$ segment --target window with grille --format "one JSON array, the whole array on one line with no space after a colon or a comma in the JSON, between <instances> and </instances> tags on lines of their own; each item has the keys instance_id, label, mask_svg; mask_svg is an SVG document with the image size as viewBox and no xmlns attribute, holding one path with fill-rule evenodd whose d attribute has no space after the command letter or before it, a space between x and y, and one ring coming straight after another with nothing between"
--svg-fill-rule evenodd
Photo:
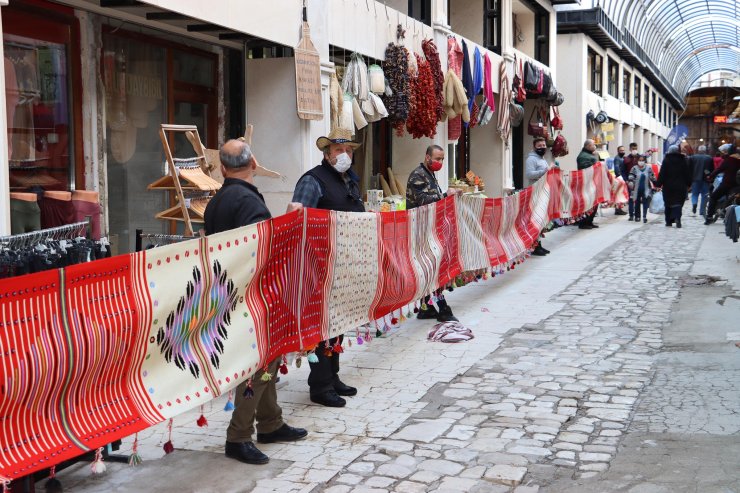
<instances>
[{"instance_id":1,"label":"window with grille","mask_svg":"<svg viewBox=\"0 0 740 493\"><path fill-rule=\"evenodd\" d=\"M619 66L617 62L610 58L608 58L608 94L616 98L618 97L618 82Z\"/></svg>"},{"instance_id":2,"label":"window with grille","mask_svg":"<svg viewBox=\"0 0 740 493\"><path fill-rule=\"evenodd\" d=\"M589 87L591 91L598 95L602 95L602 57L589 48L588 53Z\"/></svg>"}]
</instances>

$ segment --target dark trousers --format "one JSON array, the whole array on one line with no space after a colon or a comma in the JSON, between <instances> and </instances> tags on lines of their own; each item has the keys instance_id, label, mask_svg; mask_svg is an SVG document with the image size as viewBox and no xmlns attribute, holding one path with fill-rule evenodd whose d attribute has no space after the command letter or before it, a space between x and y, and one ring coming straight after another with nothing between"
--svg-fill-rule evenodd
<instances>
[{"instance_id":1,"label":"dark trousers","mask_svg":"<svg viewBox=\"0 0 740 493\"><path fill-rule=\"evenodd\" d=\"M595 217L596 215L596 210L594 210L594 211L585 216L584 218L579 221L578 222L579 225L592 225Z\"/></svg>"},{"instance_id":2,"label":"dark trousers","mask_svg":"<svg viewBox=\"0 0 740 493\"><path fill-rule=\"evenodd\" d=\"M635 205L634 200L630 197L628 200L628 208L629 218L633 218L635 214Z\"/></svg>"},{"instance_id":3,"label":"dark trousers","mask_svg":"<svg viewBox=\"0 0 740 493\"><path fill-rule=\"evenodd\" d=\"M643 194L639 194L636 198L633 205L635 218L640 219L640 212L642 207L642 219L646 219L651 199L651 198Z\"/></svg>"},{"instance_id":4,"label":"dark trousers","mask_svg":"<svg viewBox=\"0 0 740 493\"><path fill-rule=\"evenodd\" d=\"M280 357L276 359L268 365L268 371L272 377L269 381L262 381L263 370L258 371L252 378L253 397L249 398L244 398L244 393L247 387L247 381L241 383L236 389L234 397L235 408L227 430L227 442L251 442L254 431L255 418L257 420L257 433L270 433L281 427L284 423L282 419L282 411L277 402L276 381Z\"/></svg>"},{"instance_id":5,"label":"dark trousers","mask_svg":"<svg viewBox=\"0 0 740 493\"><path fill-rule=\"evenodd\" d=\"M671 224L675 221L680 221L682 216L682 205L675 205L671 206L667 205L665 207L665 219L667 224Z\"/></svg>"},{"instance_id":6,"label":"dark trousers","mask_svg":"<svg viewBox=\"0 0 740 493\"><path fill-rule=\"evenodd\" d=\"M728 194L732 187L730 184L726 186L723 179L723 183L713 191L709 197L709 200L707 205L706 218L712 218L716 211L716 205L718 200L724 196Z\"/></svg>"},{"instance_id":7,"label":"dark trousers","mask_svg":"<svg viewBox=\"0 0 740 493\"><path fill-rule=\"evenodd\" d=\"M318 395L334 389L334 384L339 381L338 373L339 371L339 353L333 352L328 357L325 353L327 346L327 341L329 349L337 343L337 341L342 342L344 336L339 337L320 342L315 350L315 354L319 361L315 363L310 363L310 372L308 378L308 383L311 395Z\"/></svg>"}]
</instances>

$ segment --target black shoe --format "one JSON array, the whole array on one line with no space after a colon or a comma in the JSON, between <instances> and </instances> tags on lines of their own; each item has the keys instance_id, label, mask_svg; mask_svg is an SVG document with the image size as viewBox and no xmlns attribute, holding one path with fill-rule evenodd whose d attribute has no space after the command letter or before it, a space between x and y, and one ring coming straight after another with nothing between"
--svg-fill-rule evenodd
<instances>
[{"instance_id":1,"label":"black shoe","mask_svg":"<svg viewBox=\"0 0 740 493\"><path fill-rule=\"evenodd\" d=\"M616 209L615 211L615 215L627 215L628 213L621 209Z\"/></svg>"},{"instance_id":2,"label":"black shoe","mask_svg":"<svg viewBox=\"0 0 740 493\"><path fill-rule=\"evenodd\" d=\"M643 223L647 223L648 222L647 218L643 218Z\"/></svg>"},{"instance_id":3,"label":"black shoe","mask_svg":"<svg viewBox=\"0 0 740 493\"><path fill-rule=\"evenodd\" d=\"M630 216L628 219L628 221L634 221L634 217Z\"/></svg>"},{"instance_id":4,"label":"black shoe","mask_svg":"<svg viewBox=\"0 0 740 493\"><path fill-rule=\"evenodd\" d=\"M590 226L592 229L596 229L599 228L599 225L595 224L591 223L593 224L590 224Z\"/></svg>"},{"instance_id":5,"label":"black shoe","mask_svg":"<svg viewBox=\"0 0 740 493\"><path fill-rule=\"evenodd\" d=\"M357 393L357 389L346 384L342 382L337 378L333 385L335 391L337 395L342 396L355 396Z\"/></svg>"},{"instance_id":6,"label":"black shoe","mask_svg":"<svg viewBox=\"0 0 740 493\"><path fill-rule=\"evenodd\" d=\"M677 219L676 222L676 228L682 228L681 220L679 219Z\"/></svg>"},{"instance_id":7,"label":"black shoe","mask_svg":"<svg viewBox=\"0 0 740 493\"><path fill-rule=\"evenodd\" d=\"M707 216L705 220L704 225L710 225L714 223L714 220L708 216Z\"/></svg>"},{"instance_id":8,"label":"black shoe","mask_svg":"<svg viewBox=\"0 0 740 493\"><path fill-rule=\"evenodd\" d=\"M265 464L269 462L269 457L263 453L251 442L228 442L227 440L225 448L225 455L230 458L232 458L244 463L260 465Z\"/></svg>"},{"instance_id":9,"label":"black shoe","mask_svg":"<svg viewBox=\"0 0 740 493\"><path fill-rule=\"evenodd\" d=\"M665 226L668 227L672 227L672 223L670 222L666 222Z\"/></svg>"},{"instance_id":10,"label":"black shoe","mask_svg":"<svg viewBox=\"0 0 740 493\"><path fill-rule=\"evenodd\" d=\"M545 255L546 254L552 253L551 252L540 245L541 250L544 251Z\"/></svg>"},{"instance_id":11,"label":"black shoe","mask_svg":"<svg viewBox=\"0 0 740 493\"><path fill-rule=\"evenodd\" d=\"M696 214L697 210L697 205L695 204L693 205L692 206L692 213L695 214Z\"/></svg>"},{"instance_id":12,"label":"black shoe","mask_svg":"<svg viewBox=\"0 0 740 493\"><path fill-rule=\"evenodd\" d=\"M545 256L548 252L545 251L542 247L538 245L532 252L532 255L535 256Z\"/></svg>"},{"instance_id":13,"label":"black shoe","mask_svg":"<svg viewBox=\"0 0 740 493\"><path fill-rule=\"evenodd\" d=\"M580 224L578 227L579 229L588 230L592 229L593 227L593 225L587 224Z\"/></svg>"},{"instance_id":14,"label":"black shoe","mask_svg":"<svg viewBox=\"0 0 740 493\"><path fill-rule=\"evenodd\" d=\"M437 319L439 313L436 308L432 305L427 305L426 309L422 308L417 315L417 319Z\"/></svg>"},{"instance_id":15,"label":"black shoe","mask_svg":"<svg viewBox=\"0 0 740 493\"><path fill-rule=\"evenodd\" d=\"M449 306L445 306L444 309L441 309L437 318L437 322L442 322L459 321L453 314Z\"/></svg>"},{"instance_id":16,"label":"black shoe","mask_svg":"<svg viewBox=\"0 0 740 493\"><path fill-rule=\"evenodd\" d=\"M307 430L300 428L295 428L284 423L281 427L274 431L269 433L257 433L257 442L260 443L289 442L301 440L307 436Z\"/></svg>"},{"instance_id":17,"label":"black shoe","mask_svg":"<svg viewBox=\"0 0 740 493\"><path fill-rule=\"evenodd\" d=\"M346 404L346 400L339 396L336 391L330 390L320 394L313 394L310 396L310 400L315 403L328 407L344 407Z\"/></svg>"}]
</instances>

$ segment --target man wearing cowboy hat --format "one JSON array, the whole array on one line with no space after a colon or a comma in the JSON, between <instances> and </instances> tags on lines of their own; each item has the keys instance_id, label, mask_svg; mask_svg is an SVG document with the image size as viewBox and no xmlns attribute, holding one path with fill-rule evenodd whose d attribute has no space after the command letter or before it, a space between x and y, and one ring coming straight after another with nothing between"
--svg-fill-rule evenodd
<instances>
[{"instance_id":1,"label":"man wearing cowboy hat","mask_svg":"<svg viewBox=\"0 0 740 493\"><path fill-rule=\"evenodd\" d=\"M252 377L252 396L247 395L247 381L241 383L236 389L234 401L235 408L228 428L225 449L226 456L248 464L266 464L270 459L256 447L252 440L256 418L257 442L262 443L285 442L300 440L308 434L305 429L292 427L283 421L281 409L277 402L276 377L280 357L268 364L267 371L274 377L267 380L261 378L265 371L261 370ZM259 166L248 144L238 140L229 140L220 148L219 157L221 165L220 170L224 177L223 185L209 202L204 214L205 230L208 235L233 229L269 219L271 215L262 196L252 182ZM301 209L301 204L290 203L287 212Z\"/></svg>"},{"instance_id":2,"label":"man wearing cowboy hat","mask_svg":"<svg viewBox=\"0 0 740 493\"><path fill-rule=\"evenodd\" d=\"M323 153L322 163L307 172L299 179L295 189L292 201L306 207L349 212L365 212L358 184L359 178L351 169L353 152L360 144L353 141L350 132L342 129L334 129L325 137L320 137L315 144ZM318 361L309 365L311 369L308 379L311 401L329 407L344 407L347 401L341 396L354 396L357 392L356 388L347 385L338 378L339 364L339 353L331 350L337 343L341 344L343 336L320 342L315 351Z\"/></svg>"}]
</instances>

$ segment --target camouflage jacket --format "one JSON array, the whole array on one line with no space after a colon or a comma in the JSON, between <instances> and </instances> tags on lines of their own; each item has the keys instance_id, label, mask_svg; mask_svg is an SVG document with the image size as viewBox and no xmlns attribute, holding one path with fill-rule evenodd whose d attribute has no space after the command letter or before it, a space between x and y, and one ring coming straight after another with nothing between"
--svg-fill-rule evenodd
<instances>
[{"instance_id":1,"label":"camouflage jacket","mask_svg":"<svg viewBox=\"0 0 740 493\"><path fill-rule=\"evenodd\" d=\"M422 163L409 175L407 184L406 195L406 208L410 209L435 202L445 197L433 173L426 168Z\"/></svg>"}]
</instances>

